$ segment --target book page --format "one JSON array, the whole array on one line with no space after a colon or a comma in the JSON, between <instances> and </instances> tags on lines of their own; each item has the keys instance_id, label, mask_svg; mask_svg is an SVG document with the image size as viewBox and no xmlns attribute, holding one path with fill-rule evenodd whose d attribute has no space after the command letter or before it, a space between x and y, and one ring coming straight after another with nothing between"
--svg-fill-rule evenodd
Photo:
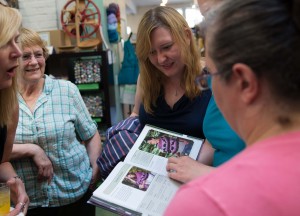
<instances>
[{"instance_id":1,"label":"book page","mask_svg":"<svg viewBox=\"0 0 300 216\"><path fill-rule=\"evenodd\" d=\"M169 178L147 170L121 162L118 164L107 178L93 194L91 199L91 203L96 205L103 206L108 209L109 207L111 211L129 215L132 214L132 210L138 213L153 215L162 215L168 204L171 200L180 186L180 184L170 179Z\"/></svg>"},{"instance_id":2,"label":"book page","mask_svg":"<svg viewBox=\"0 0 300 216\"><path fill-rule=\"evenodd\" d=\"M137 140L128 154L125 159L125 162L141 167L145 169L151 170L162 175L167 175L166 167L168 158L173 157L188 156L196 160L204 140L197 138L173 132L149 125L146 125Z\"/></svg>"}]
</instances>

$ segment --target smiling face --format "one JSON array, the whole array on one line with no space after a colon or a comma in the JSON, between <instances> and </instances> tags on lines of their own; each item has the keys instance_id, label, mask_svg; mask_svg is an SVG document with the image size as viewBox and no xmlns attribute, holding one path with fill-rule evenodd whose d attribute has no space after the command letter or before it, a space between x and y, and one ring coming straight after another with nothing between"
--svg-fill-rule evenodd
<instances>
[{"instance_id":1,"label":"smiling face","mask_svg":"<svg viewBox=\"0 0 300 216\"><path fill-rule=\"evenodd\" d=\"M0 89L9 88L12 84L12 79L16 74L16 70L18 66L18 59L21 55L22 53L18 45L18 42L19 32L16 32L14 36L8 42L8 43L1 47L0 48Z\"/></svg>"},{"instance_id":2,"label":"smiling face","mask_svg":"<svg viewBox=\"0 0 300 216\"><path fill-rule=\"evenodd\" d=\"M177 43L173 39L171 34L169 30L161 27L158 27L152 31L150 36L151 42L151 48L150 52L149 57L150 62L167 77L180 76L182 75L185 66L182 61L180 49Z\"/></svg>"},{"instance_id":3,"label":"smiling face","mask_svg":"<svg viewBox=\"0 0 300 216\"><path fill-rule=\"evenodd\" d=\"M133 173L129 173L128 172L127 177L131 179L135 179L136 177L137 176Z\"/></svg>"},{"instance_id":4,"label":"smiling face","mask_svg":"<svg viewBox=\"0 0 300 216\"><path fill-rule=\"evenodd\" d=\"M158 139L153 138L147 141L148 144L156 145L159 141L159 139Z\"/></svg>"},{"instance_id":5,"label":"smiling face","mask_svg":"<svg viewBox=\"0 0 300 216\"><path fill-rule=\"evenodd\" d=\"M21 72L21 78L23 82L28 83L33 83L37 82L43 77L45 70L45 58L43 53L43 49L39 46L34 46L32 47L25 47L23 50L23 54L20 62L21 62L20 66Z\"/></svg>"}]
</instances>

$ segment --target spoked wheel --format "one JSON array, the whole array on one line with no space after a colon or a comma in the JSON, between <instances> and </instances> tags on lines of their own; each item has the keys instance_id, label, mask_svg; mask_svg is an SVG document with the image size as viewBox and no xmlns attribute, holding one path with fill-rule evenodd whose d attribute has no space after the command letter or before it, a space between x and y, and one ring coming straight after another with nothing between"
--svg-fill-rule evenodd
<instances>
[{"instance_id":1,"label":"spoked wheel","mask_svg":"<svg viewBox=\"0 0 300 216\"><path fill-rule=\"evenodd\" d=\"M90 38L93 34L97 32L101 24L101 16L100 12L98 8L93 1L89 0L69 0L63 8L61 12L61 22L63 30L71 37L75 37L81 39Z\"/></svg>"}]
</instances>

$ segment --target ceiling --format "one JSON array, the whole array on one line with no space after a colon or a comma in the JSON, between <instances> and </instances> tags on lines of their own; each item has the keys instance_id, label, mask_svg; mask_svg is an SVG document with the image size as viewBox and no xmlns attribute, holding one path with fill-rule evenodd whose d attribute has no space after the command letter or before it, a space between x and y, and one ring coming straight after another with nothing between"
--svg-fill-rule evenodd
<instances>
[{"instance_id":1,"label":"ceiling","mask_svg":"<svg viewBox=\"0 0 300 216\"><path fill-rule=\"evenodd\" d=\"M135 5L139 7L142 6L159 6L162 1L163 0L132 0L132 1ZM195 1L193 0L168 0L167 5L170 4L182 4L191 3L191 4Z\"/></svg>"},{"instance_id":2,"label":"ceiling","mask_svg":"<svg viewBox=\"0 0 300 216\"><path fill-rule=\"evenodd\" d=\"M135 14L137 10L138 7L149 6L159 6L162 1L163 0L125 0L126 4L126 9L127 13ZM168 6L169 5L180 4L184 4L192 6L192 4L197 3L197 1L195 0L168 0L166 5Z\"/></svg>"}]
</instances>

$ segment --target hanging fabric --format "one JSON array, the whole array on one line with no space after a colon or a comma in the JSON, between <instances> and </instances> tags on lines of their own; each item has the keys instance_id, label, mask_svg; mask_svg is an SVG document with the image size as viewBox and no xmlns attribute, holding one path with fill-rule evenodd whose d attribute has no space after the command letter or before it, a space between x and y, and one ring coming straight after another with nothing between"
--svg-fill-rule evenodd
<instances>
[{"instance_id":1,"label":"hanging fabric","mask_svg":"<svg viewBox=\"0 0 300 216\"><path fill-rule=\"evenodd\" d=\"M132 33L131 33L127 41L125 41L124 46L124 56L121 69L119 73L118 80L118 84L122 85L127 84L136 84L139 73L139 69L137 55L136 57L135 49L133 45L130 40Z\"/></svg>"}]
</instances>

